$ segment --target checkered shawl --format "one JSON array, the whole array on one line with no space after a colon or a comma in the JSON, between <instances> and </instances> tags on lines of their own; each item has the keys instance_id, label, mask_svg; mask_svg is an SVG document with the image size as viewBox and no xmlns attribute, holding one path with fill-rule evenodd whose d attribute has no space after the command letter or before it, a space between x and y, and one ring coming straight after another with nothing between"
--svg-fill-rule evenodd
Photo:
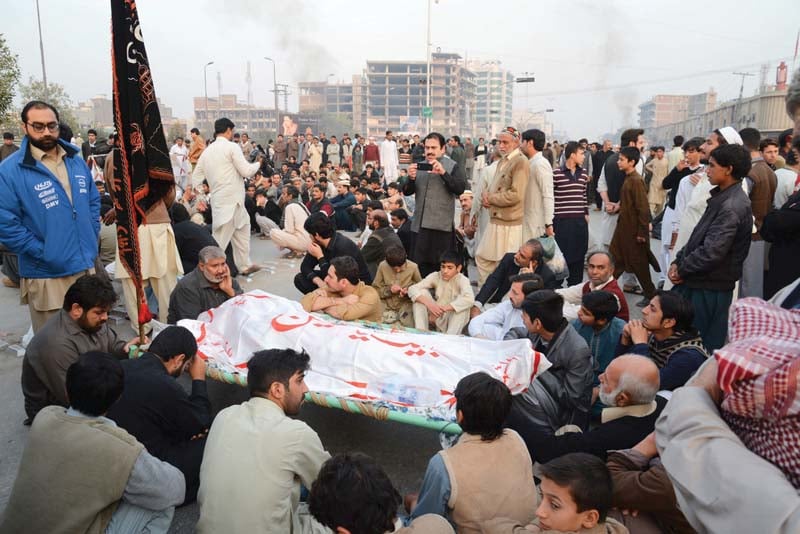
<instances>
[{"instance_id":1,"label":"checkered shawl","mask_svg":"<svg viewBox=\"0 0 800 534\"><path fill-rule=\"evenodd\" d=\"M800 310L785 310L755 297L737 300L731 309L729 324L729 343L714 354L719 364L718 382L724 394L721 410L722 416L748 449L779 467L795 487L800 489Z\"/></svg>"}]
</instances>

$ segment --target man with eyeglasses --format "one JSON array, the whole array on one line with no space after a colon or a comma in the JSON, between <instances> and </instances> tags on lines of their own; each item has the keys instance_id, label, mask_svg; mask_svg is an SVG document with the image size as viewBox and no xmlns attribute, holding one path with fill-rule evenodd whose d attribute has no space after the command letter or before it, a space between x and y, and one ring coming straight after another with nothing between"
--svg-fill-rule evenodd
<instances>
[{"instance_id":1,"label":"man with eyeglasses","mask_svg":"<svg viewBox=\"0 0 800 534\"><path fill-rule=\"evenodd\" d=\"M67 289L81 276L94 272L94 260L98 253L98 238L100 227L100 195L92 180L90 171L77 148L59 138L59 118L57 110L50 104L40 101L31 101L24 106L21 114L24 137L19 150L7 158L0 169L0 235L4 244L19 256L21 303L28 303L34 334L42 327L49 317L60 309Z\"/></svg>"}]
</instances>

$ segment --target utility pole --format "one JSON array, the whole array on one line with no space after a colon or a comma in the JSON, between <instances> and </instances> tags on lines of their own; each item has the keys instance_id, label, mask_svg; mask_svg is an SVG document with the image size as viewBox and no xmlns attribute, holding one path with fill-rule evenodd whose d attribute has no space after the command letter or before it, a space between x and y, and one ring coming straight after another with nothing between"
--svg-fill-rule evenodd
<instances>
[{"instance_id":1,"label":"utility pole","mask_svg":"<svg viewBox=\"0 0 800 534\"><path fill-rule=\"evenodd\" d=\"M268 57L264 57L264 59L271 62L273 67L273 88L274 98L275 120L275 126L276 138L279 133L280 128L279 115L280 115L279 108L279 102L277 81L276 72L276 63L272 58Z\"/></svg>"},{"instance_id":2,"label":"utility pole","mask_svg":"<svg viewBox=\"0 0 800 534\"><path fill-rule=\"evenodd\" d=\"M215 63L213 61L209 61L204 67L204 90L205 108L205 112L206 134L207 136L210 125L209 113L208 108L208 102L207 79L207 67Z\"/></svg>"},{"instance_id":3,"label":"utility pole","mask_svg":"<svg viewBox=\"0 0 800 534\"><path fill-rule=\"evenodd\" d=\"M428 0L427 21L427 27L426 50L427 57L426 62L427 62L426 75L426 106L430 111L431 105L431 25L431 16L432 0ZM429 134L431 130L431 116L428 116L426 120L426 130Z\"/></svg>"},{"instance_id":4,"label":"utility pole","mask_svg":"<svg viewBox=\"0 0 800 534\"><path fill-rule=\"evenodd\" d=\"M43 79L44 99L45 101L49 100L49 94L47 82L44 51L43 44L41 24L39 4L39 0L36 0L37 21L38 25L40 51L42 71Z\"/></svg>"},{"instance_id":5,"label":"utility pole","mask_svg":"<svg viewBox=\"0 0 800 534\"><path fill-rule=\"evenodd\" d=\"M276 98L279 93L283 95L284 101L284 108L288 113L288 96L292 93L288 90L289 86L288 84L277 84L276 94Z\"/></svg>"},{"instance_id":6,"label":"utility pole","mask_svg":"<svg viewBox=\"0 0 800 534\"><path fill-rule=\"evenodd\" d=\"M745 72L734 72L733 75L741 77L741 82L739 95L737 100L733 108L732 125L734 126L738 125L736 120L740 105L743 98L743 93L745 78L753 76L755 75L753 73Z\"/></svg>"}]
</instances>

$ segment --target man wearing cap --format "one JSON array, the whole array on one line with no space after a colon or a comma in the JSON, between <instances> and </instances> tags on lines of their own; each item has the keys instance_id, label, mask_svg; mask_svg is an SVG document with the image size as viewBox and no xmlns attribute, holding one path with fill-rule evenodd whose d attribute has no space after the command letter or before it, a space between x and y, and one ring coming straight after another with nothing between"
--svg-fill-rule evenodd
<instances>
[{"instance_id":1,"label":"man wearing cap","mask_svg":"<svg viewBox=\"0 0 800 534\"><path fill-rule=\"evenodd\" d=\"M529 167L527 158L520 150L520 134L515 128L508 126L498 134L498 146L502 157L498 164L494 177L487 190L482 193L480 201L483 207L489 210L490 219L486 231L477 247L475 257L479 275L479 284L483 284L487 276L493 272L499 261L506 253L515 251L523 243L522 232L525 193L529 178Z\"/></svg>"}]
</instances>

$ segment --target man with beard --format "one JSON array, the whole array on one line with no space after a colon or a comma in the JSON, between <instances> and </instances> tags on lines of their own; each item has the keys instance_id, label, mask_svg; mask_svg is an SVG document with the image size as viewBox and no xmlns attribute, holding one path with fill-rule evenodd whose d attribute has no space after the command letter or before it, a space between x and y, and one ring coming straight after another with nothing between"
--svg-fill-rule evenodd
<instances>
[{"instance_id":1,"label":"man with beard","mask_svg":"<svg viewBox=\"0 0 800 534\"><path fill-rule=\"evenodd\" d=\"M184 504L194 502L199 485L199 474L205 443L205 436L211 424L211 407L206 388L206 365L204 360L197 356L197 344L192 333L184 327L169 326L158 335L145 353L139 357L122 362L124 373L124 389L121 397L109 410L106 416L142 443L150 454L180 469L186 480L186 492ZM176 380L186 371L191 378L191 395L187 393Z\"/></svg>"},{"instance_id":2,"label":"man with beard","mask_svg":"<svg viewBox=\"0 0 800 534\"><path fill-rule=\"evenodd\" d=\"M404 186L403 194L407 196L416 195L416 207L412 224L412 231L416 233L415 250L411 257L418 263L422 277L438 270L440 253L454 248L454 232L455 200L466 190L466 176L464 170L445 154L445 138L441 134L434 132L427 135L424 141L426 164L430 170L417 169L419 164L412 164L409 168L409 180Z\"/></svg>"},{"instance_id":3,"label":"man with beard","mask_svg":"<svg viewBox=\"0 0 800 534\"><path fill-rule=\"evenodd\" d=\"M272 349L255 352L247 365L247 381L250 397L246 402L226 408L217 415L209 433L202 463L198 499L201 514L196 528L200 534L222 532L312 532L311 518L300 503L301 486L311 488L322 465L330 456L323 446L316 432L304 422L291 417L298 415L308 388L304 380L310 365L309 354L288 349Z\"/></svg>"},{"instance_id":4,"label":"man with beard","mask_svg":"<svg viewBox=\"0 0 800 534\"><path fill-rule=\"evenodd\" d=\"M93 271L95 257L98 253L98 239L100 228L100 194L91 182L92 175L75 146L58 139L59 117L56 108L42 101L31 101L21 110L22 128L26 134L18 151L5 159L0 174L0 234L4 245L18 256L19 266L21 303L28 304L34 334L41 329L50 316L58 312L68 288L80 277Z\"/></svg>"},{"instance_id":5,"label":"man with beard","mask_svg":"<svg viewBox=\"0 0 800 534\"><path fill-rule=\"evenodd\" d=\"M183 319L197 319L198 315L205 311L218 306L236 295L241 294L242 290L237 281L231 276L225 253L220 247L209 246L202 249L198 254L199 260L196 268L179 281L170 297L168 319L168 324L174 324Z\"/></svg>"},{"instance_id":6,"label":"man with beard","mask_svg":"<svg viewBox=\"0 0 800 534\"><path fill-rule=\"evenodd\" d=\"M120 358L126 356L131 345L140 343L138 336L126 343L107 325L108 313L117 298L109 281L94 275L87 275L80 278L71 285L64 296L62 308L36 333L28 346L24 357L21 381L25 404L25 410L28 417L25 423L29 424L40 410L50 405L69 406L65 386L67 369L83 354L90 351L110 352Z\"/></svg>"}]
</instances>

